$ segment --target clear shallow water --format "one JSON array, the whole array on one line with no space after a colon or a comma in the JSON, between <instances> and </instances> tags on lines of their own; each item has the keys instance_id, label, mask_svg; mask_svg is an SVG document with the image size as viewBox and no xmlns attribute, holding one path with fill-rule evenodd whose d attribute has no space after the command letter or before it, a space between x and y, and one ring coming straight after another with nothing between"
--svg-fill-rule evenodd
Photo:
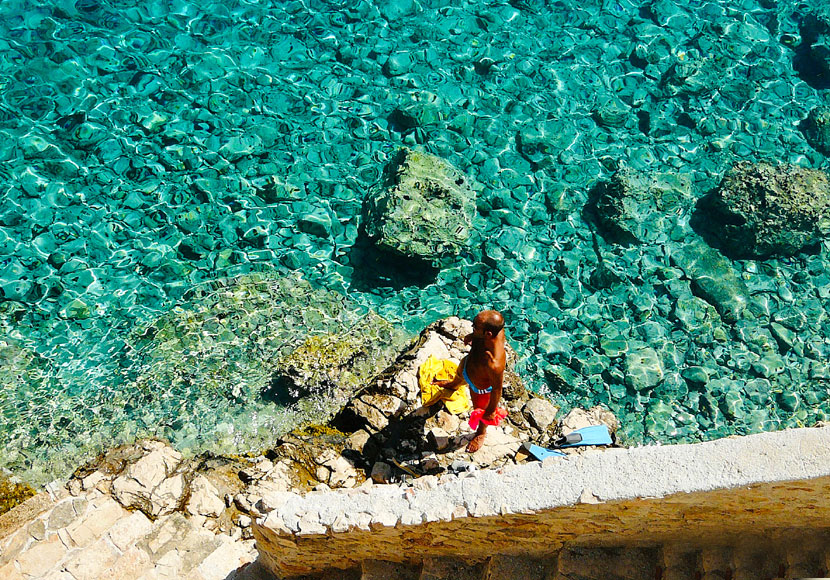
<instances>
[{"instance_id":1,"label":"clear shallow water","mask_svg":"<svg viewBox=\"0 0 830 580\"><path fill-rule=\"evenodd\" d=\"M827 90L794 68L801 17L824 4L746 2L519 2L507 3L313 2L4 2L0 8L0 265L0 356L4 361L0 399L0 465L38 482L62 474L102 447L147 434L163 435L189 450L257 448L294 421L314 415L316 407L286 411L257 396L259 375L242 397L231 389L271 356L242 345L252 335L239 327L214 339L240 365L197 367L189 381L166 377L162 369L212 349L185 339L159 345L146 331L181 314L204 325L204 309L244 312L258 319L256 336L302 336L352 322L348 313L373 309L413 333L435 318L493 307L504 311L525 380L565 406L605 403L618 413L628 442L695 440L815 422L828 412L826 249L785 260L733 262L757 302L752 319L729 325L714 316L706 332L689 331L678 319L672 279L679 278L670 258L693 234L682 211L671 231L640 247L616 246L595 235L581 213L591 187L621 163L638 170L688 174L695 197L705 194L737 160L770 160L826 169L827 159L807 144L797 126L813 107L828 103ZM362 202L391 154L401 146L419 147L444 158L482 184L474 239L465 253L434 271L420 272L382 260L359 238ZM297 294L281 283L246 298L245 283L230 282L234 304L201 299L193 290L250 272L310 282ZM625 386L624 356L644 343L657 349L665 375L656 387L639 392ZM300 313L331 302L314 289L339 291L348 306L305 322ZM798 333L799 348L780 349L768 328L782 319ZM148 397L141 379L170 384L164 395ZM601 266L616 273L618 282L599 285L593 275ZM771 352L781 358L780 368L758 370L758 361Z\"/></svg>"}]
</instances>

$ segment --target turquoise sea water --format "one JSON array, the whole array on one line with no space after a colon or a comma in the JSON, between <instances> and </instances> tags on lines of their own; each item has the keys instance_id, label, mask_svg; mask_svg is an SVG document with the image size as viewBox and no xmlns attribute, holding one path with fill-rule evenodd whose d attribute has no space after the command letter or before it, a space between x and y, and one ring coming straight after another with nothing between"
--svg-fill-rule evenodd
<instances>
[{"instance_id":1,"label":"turquoise sea water","mask_svg":"<svg viewBox=\"0 0 830 580\"><path fill-rule=\"evenodd\" d=\"M712 189L736 161L772 161L826 169L828 160L805 141L798 124L817 106L830 104L822 62L811 62L801 35L805 19L828 9L828 2L712 1L655 1L353 2L21 1L0 2L0 394L0 466L38 483L63 474L101 448L144 435L163 435L185 450L243 451L261 447L288 426L318 414L324 400L286 409L259 395L274 357L306 335L353 325L370 308L414 334L429 322L452 314L471 316L484 305L503 310L525 381L564 406L606 404L619 415L627 443L690 441L813 423L829 413L827 246L791 258L732 261L730 267L747 287L753 302L742 320L725 322L691 288L671 258L694 238L688 207L659 223L648 243L625 246L606 241L584 217L590 189L621 167L686 175L696 199ZM362 205L390 156L402 146L421 149L444 158L481 184L474 237L466 251L432 271L379 256L360 234ZM654 348L660 375L645 388L632 388L630 355Z\"/></svg>"}]
</instances>

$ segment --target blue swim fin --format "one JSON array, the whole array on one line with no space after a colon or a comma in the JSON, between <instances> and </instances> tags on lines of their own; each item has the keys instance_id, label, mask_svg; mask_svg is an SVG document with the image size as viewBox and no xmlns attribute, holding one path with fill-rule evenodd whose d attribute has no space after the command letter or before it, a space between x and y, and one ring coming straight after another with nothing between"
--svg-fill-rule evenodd
<instances>
[{"instance_id":1,"label":"blue swim fin","mask_svg":"<svg viewBox=\"0 0 830 580\"><path fill-rule=\"evenodd\" d=\"M596 445L609 445L613 444L613 440L606 425L596 425L583 428L567 434L556 441L555 447L561 448Z\"/></svg>"},{"instance_id":2,"label":"blue swim fin","mask_svg":"<svg viewBox=\"0 0 830 580\"><path fill-rule=\"evenodd\" d=\"M566 454L555 450L549 449L530 443L524 443L523 448L526 452L540 461L553 456L565 456Z\"/></svg>"}]
</instances>

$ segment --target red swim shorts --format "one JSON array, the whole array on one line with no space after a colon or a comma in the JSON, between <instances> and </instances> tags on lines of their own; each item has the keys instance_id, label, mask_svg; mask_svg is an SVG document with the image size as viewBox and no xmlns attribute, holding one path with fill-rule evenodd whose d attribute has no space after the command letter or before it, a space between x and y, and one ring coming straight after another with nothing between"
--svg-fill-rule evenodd
<instances>
[{"instance_id":1,"label":"red swim shorts","mask_svg":"<svg viewBox=\"0 0 830 580\"><path fill-rule=\"evenodd\" d=\"M494 413L493 421L481 419L490 400L490 393L479 394L471 392L471 398L473 403L474 409L471 414L469 421L470 428L474 430L478 428L479 422L483 422L487 425L497 426L507 414L506 409L497 408Z\"/></svg>"},{"instance_id":2,"label":"red swim shorts","mask_svg":"<svg viewBox=\"0 0 830 580\"><path fill-rule=\"evenodd\" d=\"M470 392L472 402L474 409L485 409L489 403L490 397L490 393L485 393L479 394L471 391Z\"/></svg>"}]
</instances>

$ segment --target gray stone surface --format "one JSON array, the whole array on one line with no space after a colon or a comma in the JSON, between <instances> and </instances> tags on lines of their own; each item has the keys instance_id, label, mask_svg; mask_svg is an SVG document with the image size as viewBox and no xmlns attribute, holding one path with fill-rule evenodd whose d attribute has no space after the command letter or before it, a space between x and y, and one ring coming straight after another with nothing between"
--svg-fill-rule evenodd
<instances>
[{"instance_id":1,"label":"gray stone surface","mask_svg":"<svg viewBox=\"0 0 830 580\"><path fill-rule=\"evenodd\" d=\"M201 515L211 517L217 517L224 511L225 505L216 488L207 478L201 475L197 475L191 483L190 494L187 504L187 511L192 515Z\"/></svg>"},{"instance_id":2,"label":"gray stone surface","mask_svg":"<svg viewBox=\"0 0 830 580\"><path fill-rule=\"evenodd\" d=\"M27 526L23 526L6 539L0 539L0 578L11 580L95 580L99 579L144 580L167 578L180 578L188 580L264 580L269 576L259 568L251 568L250 574L244 573L248 565L256 559L256 553L252 540L240 541L227 534L210 531L203 526L205 517L186 518L180 513L162 515L153 522L139 511L131 512L125 509L108 494L93 488L76 497L63 498L51 505Z\"/></svg>"},{"instance_id":3,"label":"gray stone surface","mask_svg":"<svg viewBox=\"0 0 830 580\"><path fill-rule=\"evenodd\" d=\"M546 399L538 397L534 397L527 401L523 409L523 413L533 426L541 430L545 430L555 419L558 408Z\"/></svg>"},{"instance_id":4,"label":"gray stone surface","mask_svg":"<svg viewBox=\"0 0 830 580\"><path fill-rule=\"evenodd\" d=\"M372 480L377 483L386 483L390 481L392 477L392 470L391 466L384 462L379 461L373 465L370 476Z\"/></svg>"},{"instance_id":5,"label":"gray stone surface","mask_svg":"<svg viewBox=\"0 0 830 580\"><path fill-rule=\"evenodd\" d=\"M123 474L112 482L113 496L123 505L128 508L140 509L152 517L172 513L178 506L185 492L185 483L183 477L175 472L182 460L182 455L167 445L157 441L146 441L140 444L147 453L137 461L129 465Z\"/></svg>"},{"instance_id":6,"label":"gray stone surface","mask_svg":"<svg viewBox=\"0 0 830 580\"><path fill-rule=\"evenodd\" d=\"M586 410L578 408L572 410L561 420L560 429L563 434L569 433L588 426L604 424L608 427L610 432L613 433L620 428L620 423L613 413L601 406L596 406Z\"/></svg>"}]
</instances>

